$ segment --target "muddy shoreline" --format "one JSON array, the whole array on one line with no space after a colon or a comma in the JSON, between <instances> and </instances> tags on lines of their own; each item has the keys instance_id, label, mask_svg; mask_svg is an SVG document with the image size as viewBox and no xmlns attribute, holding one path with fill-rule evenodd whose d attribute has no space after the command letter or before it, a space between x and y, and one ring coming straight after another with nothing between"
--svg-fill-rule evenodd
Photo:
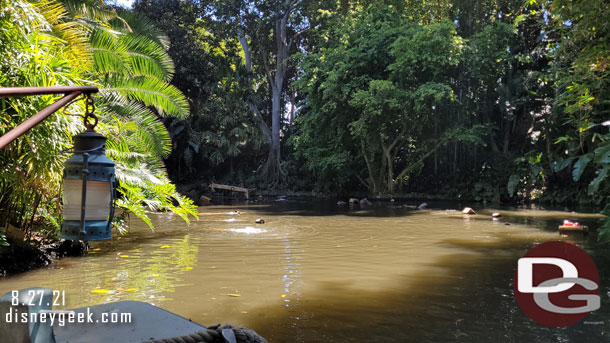
<instances>
[{"instance_id":1,"label":"muddy shoreline","mask_svg":"<svg viewBox=\"0 0 610 343\"><path fill-rule=\"evenodd\" d=\"M54 260L66 256L81 256L85 254L87 250L87 244L80 241L71 241L60 239L51 239L47 238L43 239L35 238L26 243L26 241L9 237L7 241L10 245L0 247L0 276L6 276L13 275L40 268L46 267L52 264Z\"/></svg>"}]
</instances>

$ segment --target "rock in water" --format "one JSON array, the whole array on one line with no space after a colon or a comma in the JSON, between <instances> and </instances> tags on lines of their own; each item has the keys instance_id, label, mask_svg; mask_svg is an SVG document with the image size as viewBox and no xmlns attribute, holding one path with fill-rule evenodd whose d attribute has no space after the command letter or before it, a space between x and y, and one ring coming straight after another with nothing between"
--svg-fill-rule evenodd
<instances>
[{"instance_id":1,"label":"rock in water","mask_svg":"<svg viewBox=\"0 0 610 343\"><path fill-rule=\"evenodd\" d=\"M202 195L199 199L199 205L201 206L205 206L210 205L211 200L212 199L204 195Z\"/></svg>"},{"instance_id":2,"label":"rock in water","mask_svg":"<svg viewBox=\"0 0 610 343\"><path fill-rule=\"evenodd\" d=\"M427 209L429 205L425 202L421 203L417 208L418 210L422 210Z\"/></svg>"},{"instance_id":3,"label":"rock in water","mask_svg":"<svg viewBox=\"0 0 610 343\"><path fill-rule=\"evenodd\" d=\"M258 224L263 224L265 223L264 219L259 218L255 220L255 223Z\"/></svg>"},{"instance_id":4,"label":"rock in water","mask_svg":"<svg viewBox=\"0 0 610 343\"><path fill-rule=\"evenodd\" d=\"M373 204L366 198L364 198L360 200L360 206L370 206Z\"/></svg>"},{"instance_id":5,"label":"rock in water","mask_svg":"<svg viewBox=\"0 0 610 343\"><path fill-rule=\"evenodd\" d=\"M501 214L497 212L493 212L495 213L492 213L492 218L500 218L501 216Z\"/></svg>"},{"instance_id":6,"label":"rock in water","mask_svg":"<svg viewBox=\"0 0 610 343\"><path fill-rule=\"evenodd\" d=\"M473 210L473 209L469 207L465 207L462 211L463 214L473 214L473 215L477 213Z\"/></svg>"}]
</instances>

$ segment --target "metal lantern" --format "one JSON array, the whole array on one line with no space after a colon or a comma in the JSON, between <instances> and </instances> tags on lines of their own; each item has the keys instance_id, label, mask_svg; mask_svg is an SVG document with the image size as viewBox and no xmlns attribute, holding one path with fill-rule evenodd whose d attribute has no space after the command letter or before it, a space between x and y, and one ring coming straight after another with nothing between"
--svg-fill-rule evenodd
<instances>
[{"instance_id":1,"label":"metal lantern","mask_svg":"<svg viewBox=\"0 0 610 343\"><path fill-rule=\"evenodd\" d=\"M86 131L81 133L74 137L74 146L73 155L66 161L63 178L63 221L61 227L60 237L71 240L106 240L111 239L111 229L114 213L115 163L105 155L105 149L106 137L94 131L98 119L89 110L89 105L93 106L92 102L89 97L85 119ZM94 121L92 124L88 122L91 117Z\"/></svg>"}]
</instances>

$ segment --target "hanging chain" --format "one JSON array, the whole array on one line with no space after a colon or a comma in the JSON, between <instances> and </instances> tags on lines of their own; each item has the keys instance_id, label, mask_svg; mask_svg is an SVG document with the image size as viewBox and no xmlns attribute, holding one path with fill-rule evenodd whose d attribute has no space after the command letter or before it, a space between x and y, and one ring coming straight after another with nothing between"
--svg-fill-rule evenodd
<instances>
[{"instance_id":1,"label":"hanging chain","mask_svg":"<svg viewBox=\"0 0 610 343\"><path fill-rule=\"evenodd\" d=\"M78 98L73 100L69 103L63 108L63 113L66 115L82 117L85 126L87 131L94 131L94 129L98 123L98 118L95 114L95 104L91 93L83 94L85 102L85 115L78 114L68 113L68 108L74 103L79 100ZM91 119L93 120L91 123Z\"/></svg>"},{"instance_id":2,"label":"hanging chain","mask_svg":"<svg viewBox=\"0 0 610 343\"><path fill-rule=\"evenodd\" d=\"M98 118L95 114L95 106L94 101L91 94L89 92L86 96L85 107L84 124L88 132L89 131L94 131L94 128L97 126L98 122ZM93 118L93 122L89 121Z\"/></svg>"}]
</instances>

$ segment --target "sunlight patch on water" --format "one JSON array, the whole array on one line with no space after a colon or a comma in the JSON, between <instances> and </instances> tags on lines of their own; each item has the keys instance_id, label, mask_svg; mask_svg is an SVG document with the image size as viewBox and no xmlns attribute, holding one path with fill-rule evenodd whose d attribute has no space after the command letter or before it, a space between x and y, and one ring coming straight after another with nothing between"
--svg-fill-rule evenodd
<instances>
[{"instance_id":1,"label":"sunlight patch on water","mask_svg":"<svg viewBox=\"0 0 610 343\"><path fill-rule=\"evenodd\" d=\"M267 230L254 228L255 227L245 227L247 228L229 229L229 231L233 232L249 234L254 234L267 232Z\"/></svg>"}]
</instances>

